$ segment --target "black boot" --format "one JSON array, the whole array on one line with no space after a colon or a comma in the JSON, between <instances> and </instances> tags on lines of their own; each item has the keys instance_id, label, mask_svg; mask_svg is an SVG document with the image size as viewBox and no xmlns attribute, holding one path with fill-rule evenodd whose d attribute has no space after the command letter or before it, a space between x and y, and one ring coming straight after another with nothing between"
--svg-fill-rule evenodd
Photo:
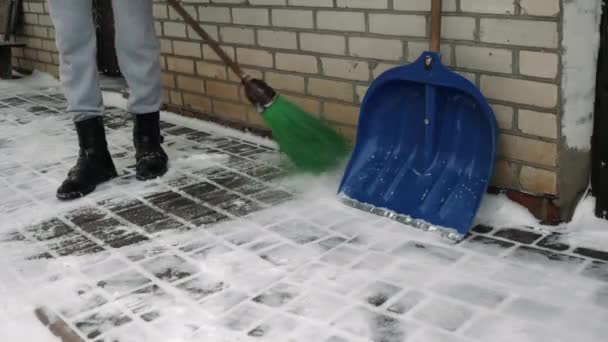
<instances>
[{"instance_id":1,"label":"black boot","mask_svg":"<svg viewBox=\"0 0 608 342\"><path fill-rule=\"evenodd\" d=\"M67 179L63 183L57 190L57 197L62 200L67 200L74 199L85 196L95 190L96 186L117 176L116 170L107 146L103 121L102 116L75 123L80 148L79 157L75 166L69 171Z\"/></svg>"},{"instance_id":2,"label":"black boot","mask_svg":"<svg viewBox=\"0 0 608 342\"><path fill-rule=\"evenodd\" d=\"M136 151L136 178L139 180L147 180L156 178L164 175L167 171L168 156L162 148L161 145L163 139L160 133L159 120L159 112L154 112L145 114L137 114L133 115L134 119L133 138Z\"/></svg>"}]
</instances>

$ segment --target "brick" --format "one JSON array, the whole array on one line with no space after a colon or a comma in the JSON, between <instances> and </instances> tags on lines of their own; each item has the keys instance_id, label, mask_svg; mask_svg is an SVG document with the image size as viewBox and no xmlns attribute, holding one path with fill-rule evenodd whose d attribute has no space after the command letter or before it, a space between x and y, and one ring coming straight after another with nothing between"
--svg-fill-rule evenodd
<instances>
[{"instance_id":1,"label":"brick","mask_svg":"<svg viewBox=\"0 0 608 342\"><path fill-rule=\"evenodd\" d=\"M174 88L175 88L176 83L175 82L175 78L173 74L169 73L163 73L162 76L162 81L163 87Z\"/></svg>"},{"instance_id":2,"label":"brick","mask_svg":"<svg viewBox=\"0 0 608 342\"><path fill-rule=\"evenodd\" d=\"M193 42L173 41L173 50L175 55L202 58L202 53L201 44Z\"/></svg>"},{"instance_id":3,"label":"brick","mask_svg":"<svg viewBox=\"0 0 608 342\"><path fill-rule=\"evenodd\" d=\"M179 105L183 105L182 93L181 92L172 90L171 92L170 90L170 101L172 104Z\"/></svg>"},{"instance_id":4,"label":"brick","mask_svg":"<svg viewBox=\"0 0 608 342\"><path fill-rule=\"evenodd\" d=\"M196 20L200 19L199 18L198 13L196 7L192 6L184 5L184 8L188 14L194 18ZM176 20L179 21L183 20L179 14L171 7L168 7L168 18L172 20Z\"/></svg>"},{"instance_id":5,"label":"brick","mask_svg":"<svg viewBox=\"0 0 608 342\"><path fill-rule=\"evenodd\" d=\"M513 58L511 50L501 49L470 46L455 46L456 60L456 66L463 68L486 71L491 71L505 73L513 73Z\"/></svg>"},{"instance_id":6,"label":"brick","mask_svg":"<svg viewBox=\"0 0 608 342\"><path fill-rule=\"evenodd\" d=\"M300 6L319 7L333 7L333 0L288 0L288 5L293 6Z\"/></svg>"},{"instance_id":7,"label":"brick","mask_svg":"<svg viewBox=\"0 0 608 342\"><path fill-rule=\"evenodd\" d=\"M372 71L372 76L374 79L378 77L382 74L390 69L400 66L398 64L384 63L378 63L374 69Z\"/></svg>"},{"instance_id":8,"label":"brick","mask_svg":"<svg viewBox=\"0 0 608 342\"><path fill-rule=\"evenodd\" d=\"M558 87L554 84L523 80L504 77L481 75L481 87L482 91L486 97L493 99L531 105L542 107L551 108L556 107L558 100Z\"/></svg>"},{"instance_id":9,"label":"brick","mask_svg":"<svg viewBox=\"0 0 608 342\"><path fill-rule=\"evenodd\" d=\"M557 23L534 20L520 20L504 19L482 18L480 24L480 37L483 42L513 45L536 47L557 48L559 35Z\"/></svg>"},{"instance_id":10,"label":"brick","mask_svg":"<svg viewBox=\"0 0 608 342\"><path fill-rule=\"evenodd\" d=\"M519 70L520 74L530 76L554 79L558 74L558 55L554 53L549 53L529 51L520 51L519 58Z\"/></svg>"},{"instance_id":11,"label":"brick","mask_svg":"<svg viewBox=\"0 0 608 342\"><path fill-rule=\"evenodd\" d=\"M408 42L408 57L407 59L409 62L413 62L419 58L424 52L429 50L429 45L428 41L426 42ZM452 50L449 44L442 44L440 48L441 54L442 63L447 66L451 65L451 59Z\"/></svg>"},{"instance_id":12,"label":"brick","mask_svg":"<svg viewBox=\"0 0 608 342\"><path fill-rule=\"evenodd\" d=\"M352 125L357 125L358 120L359 116L359 107L329 102L325 102L323 106L323 117L328 120L338 123Z\"/></svg>"},{"instance_id":13,"label":"brick","mask_svg":"<svg viewBox=\"0 0 608 342\"><path fill-rule=\"evenodd\" d=\"M276 9L272 9L272 18L273 26L281 27L304 28L313 28L313 12L309 10L296 10Z\"/></svg>"},{"instance_id":14,"label":"brick","mask_svg":"<svg viewBox=\"0 0 608 342\"><path fill-rule=\"evenodd\" d=\"M442 20L442 39L469 40L475 40L476 25L475 18L465 17L444 16Z\"/></svg>"},{"instance_id":15,"label":"brick","mask_svg":"<svg viewBox=\"0 0 608 342\"><path fill-rule=\"evenodd\" d=\"M52 57L50 52L41 50L39 51L38 52L38 60L45 63L52 63Z\"/></svg>"},{"instance_id":16,"label":"brick","mask_svg":"<svg viewBox=\"0 0 608 342\"><path fill-rule=\"evenodd\" d=\"M260 46L287 49L297 49L298 40L297 38L297 34L293 32L281 31L258 30L258 42Z\"/></svg>"},{"instance_id":17,"label":"brick","mask_svg":"<svg viewBox=\"0 0 608 342\"><path fill-rule=\"evenodd\" d=\"M287 5L287 1L285 0L249 0L249 3L253 5L264 5L279 6L283 6Z\"/></svg>"},{"instance_id":18,"label":"brick","mask_svg":"<svg viewBox=\"0 0 608 342\"><path fill-rule=\"evenodd\" d=\"M273 67L273 57L271 53L267 51L254 49L242 48L237 48L237 59L240 64L248 65L266 67Z\"/></svg>"},{"instance_id":19,"label":"brick","mask_svg":"<svg viewBox=\"0 0 608 342\"><path fill-rule=\"evenodd\" d=\"M217 100L213 100L213 110L214 114L222 116L224 118L235 121L239 121L243 122L247 120L247 116L248 106L244 105L238 104Z\"/></svg>"},{"instance_id":20,"label":"brick","mask_svg":"<svg viewBox=\"0 0 608 342\"><path fill-rule=\"evenodd\" d=\"M219 79L223 80L227 79L227 73L226 68L223 64L219 64L211 63L203 61L196 61L196 70L198 75L210 78Z\"/></svg>"},{"instance_id":21,"label":"brick","mask_svg":"<svg viewBox=\"0 0 608 342\"><path fill-rule=\"evenodd\" d=\"M485 13L496 14L515 14L515 5L513 0L485 0L481 1L475 0L461 0L461 10L465 12Z\"/></svg>"},{"instance_id":22,"label":"brick","mask_svg":"<svg viewBox=\"0 0 608 342\"><path fill-rule=\"evenodd\" d=\"M340 82L314 78L310 78L308 84L308 92L312 95L328 98L333 98L341 100L348 101L352 102L353 98L353 85L349 83Z\"/></svg>"},{"instance_id":23,"label":"brick","mask_svg":"<svg viewBox=\"0 0 608 342\"><path fill-rule=\"evenodd\" d=\"M499 140L499 155L509 158L547 166L555 166L557 150L556 144L531 139L507 134L501 134Z\"/></svg>"},{"instance_id":24,"label":"brick","mask_svg":"<svg viewBox=\"0 0 608 342\"><path fill-rule=\"evenodd\" d=\"M557 178L555 172L539 169L527 166L523 166L520 175L520 183L523 189L531 192L536 193L557 194Z\"/></svg>"},{"instance_id":25,"label":"brick","mask_svg":"<svg viewBox=\"0 0 608 342\"><path fill-rule=\"evenodd\" d=\"M163 25L163 30L164 36L173 37L183 37L181 38L187 37L186 32L186 25L182 23L170 22L164 22Z\"/></svg>"},{"instance_id":26,"label":"brick","mask_svg":"<svg viewBox=\"0 0 608 342\"><path fill-rule=\"evenodd\" d=\"M249 8L233 8L232 10L233 22L236 24L250 25L261 26L269 26L269 12L267 9Z\"/></svg>"},{"instance_id":27,"label":"brick","mask_svg":"<svg viewBox=\"0 0 608 342\"><path fill-rule=\"evenodd\" d=\"M153 14L156 19L164 19L168 18L168 9L167 5L163 4L154 4L153 7Z\"/></svg>"},{"instance_id":28,"label":"brick","mask_svg":"<svg viewBox=\"0 0 608 342\"><path fill-rule=\"evenodd\" d=\"M206 22L226 23L230 23L231 19L230 9L223 7L212 7L200 6L198 9L199 21Z\"/></svg>"},{"instance_id":29,"label":"brick","mask_svg":"<svg viewBox=\"0 0 608 342\"><path fill-rule=\"evenodd\" d=\"M511 107L500 105L493 104L491 106L494 112L499 128L504 129L512 129L513 127L514 109Z\"/></svg>"},{"instance_id":30,"label":"brick","mask_svg":"<svg viewBox=\"0 0 608 342\"><path fill-rule=\"evenodd\" d=\"M370 58L376 58L386 60L400 60L403 56L403 44L400 40L396 40L375 38L349 37L350 55L355 57Z\"/></svg>"},{"instance_id":31,"label":"brick","mask_svg":"<svg viewBox=\"0 0 608 342\"><path fill-rule=\"evenodd\" d=\"M167 66L168 70L188 74L194 74L194 62L191 60L182 58L172 57L167 57Z\"/></svg>"},{"instance_id":32,"label":"brick","mask_svg":"<svg viewBox=\"0 0 608 342\"><path fill-rule=\"evenodd\" d=\"M426 12L430 11L431 7L431 1L423 1L401 0L393 0L393 5L395 10L414 11L422 11ZM456 11L457 7L456 4L456 0L443 0L442 11L452 12Z\"/></svg>"},{"instance_id":33,"label":"brick","mask_svg":"<svg viewBox=\"0 0 608 342\"><path fill-rule=\"evenodd\" d=\"M172 54L173 52L172 41L168 39L161 39L163 38L159 39L160 43L160 50L162 54Z\"/></svg>"},{"instance_id":34,"label":"brick","mask_svg":"<svg viewBox=\"0 0 608 342\"><path fill-rule=\"evenodd\" d=\"M198 78L184 76L179 74L177 77L177 84L179 89L203 94L205 93L205 81Z\"/></svg>"},{"instance_id":35,"label":"brick","mask_svg":"<svg viewBox=\"0 0 608 342\"><path fill-rule=\"evenodd\" d=\"M360 103L362 102L369 87L366 86L356 85L355 90L356 95L357 99L357 102Z\"/></svg>"},{"instance_id":36,"label":"brick","mask_svg":"<svg viewBox=\"0 0 608 342\"><path fill-rule=\"evenodd\" d=\"M320 101L316 98L311 98L286 94L285 97L289 100L293 102L309 113L316 116L320 115L320 105L321 107Z\"/></svg>"},{"instance_id":37,"label":"brick","mask_svg":"<svg viewBox=\"0 0 608 342\"><path fill-rule=\"evenodd\" d=\"M212 109L211 100L208 98L197 94L183 93L183 103L184 105L200 111L204 113L211 113Z\"/></svg>"},{"instance_id":38,"label":"brick","mask_svg":"<svg viewBox=\"0 0 608 342\"><path fill-rule=\"evenodd\" d=\"M553 17L557 16L560 12L560 0L521 0L521 3L520 3L522 15L541 16L549 16Z\"/></svg>"},{"instance_id":39,"label":"brick","mask_svg":"<svg viewBox=\"0 0 608 342\"><path fill-rule=\"evenodd\" d=\"M518 115L518 128L524 133L553 139L557 139L557 116L553 114L520 109Z\"/></svg>"},{"instance_id":40,"label":"brick","mask_svg":"<svg viewBox=\"0 0 608 342\"><path fill-rule=\"evenodd\" d=\"M323 29L339 31L356 31L360 32L365 30L365 17L363 12L330 11L317 11L317 26L319 29Z\"/></svg>"},{"instance_id":41,"label":"brick","mask_svg":"<svg viewBox=\"0 0 608 342\"><path fill-rule=\"evenodd\" d=\"M263 79L263 74L261 71L253 69L245 68L240 69L245 73L249 75L251 77L259 79ZM235 75L229 67L228 70L228 80L235 82L241 82L240 78Z\"/></svg>"},{"instance_id":42,"label":"brick","mask_svg":"<svg viewBox=\"0 0 608 342\"><path fill-rule=\"evenodd\" d=\"M367 9L388 9L388 0L337 0L337 8L346 8Z\"/></svg>"},{"instance_id":43,"label":"brick","mask_svg":"<svg viewBox=\"0 0 608 342\"><path fill-rule=\"evenodd\" d=\"M370 77L369 66L367 62L330 58L325 58L321 57L321 62L323 70L323 74L334 77L353 80L368 81Z\"/></svg>"},{"instance_id":44,"label":"brick","mask_svg":"<svg viewBox=\"0 0 608 342\"><path fill-rule=\"evenodd\" d=\"M220 36L222 41L226 43L234 43L238 44L251 45L255 44L255 35L254 30L246 28L226 27L220 27Z\"/></svg>"},{"instance_id":45,"label":"brick","mask_svg":"<svg viewBox=\"0 0 608 342\"><path fill-rule=\"evenodd\" d=\"M419 15L387 14L377 14L369 13L369 32L374 33L389 35L405 36L426 37L426 17Z\"/></svg>"},{"instance_id":46,"label":"brick","mask_svg":"<svg viewBox=\"0 0 608 342\"><path fill-rule=\"evenodd\" d=\"M210 36L215 40L218 41L219 39L219 30L217 26L213 25L207 25L201 24L201 26L207 33ZM187 29L187 34L189 38L198 40L203 41L205 40L199 35L199 34L194 31L188 26Z\"/></svg>"},{"instance_id":47,"label":"brick","mask_svg":"<svg viewBox=\"0 0 608 342\"><path fill-rule=\"evenodd\" d=\"M308 55L294 54L277 53L275 57L276 67L278 69L290 71L295 71L305 73L312 73L314 74L318 73L318 68L317 61L316 57Z\"/></svg>"},{"instance_id":48,"label":"brick","mask_svg":"<svg viewBox=\"0 0 608 342\"><path fill-rule=\"evenodd\" d=\"M309 33L300 33L300 46L301 50L308 51L331 54L346 55L346 41L344 36L330 35L317 34Z\"/></svg>"},{"instance_id":49,"label":"brick","mask_svg":"<svg viewBox=\"0 0 608 342\"><path fill-rule=\"evenodd\" d=\"M514 188L516 185L516 174L517 168L516 164L511 163L503 160L499 160L495 162L494 173L491 180L491 184L495 186L509 188Z\"/></svg>"},{"instance_id":50,"label":"brick","mask_svg":"<svg viewBox=\"0 0 608 342\"><path fill-rule=\"evenodd\" d=\"M213 81L206 81L206 92L209 96L222 98L226 99L239 100L238 91L238 86L231 84L223 82Z\"/></svg>"},{"instance_id":51,"label":"brick","mask_svg":"<svg viewBox=\"0 0 608 342\"><path fill-rule=\"evenodd\" d=\"M300 76L295 75L272 72L267 72L265 75L265 79L267 83L271 84L275 88L281 90L291 91L300 93L304 93L305 89L305 85L304 78Z\"/></svg>"},{"instance_id":52,"label":"brick","mask_svg":"<svg viewBox=\"0 0 608 342\"><path fill-rule=\"evenodd\" d=\"M39 24L45 26L53 26L53 23L51 17L48 15L39 15Z\"/></svg>"},{"instance_id":53,"label":"brick","mask_svg":"<svg viewBox=\"0 0 608 342\"><path fill-rule=\"evenodd\" d=\"M204 44L203 47L203 58L207 60L220 61L219 57L212 48L208 45ZM234 59L235 57L235 50L233 47L225 46L221 46L222 50L231 58Z\"/></svg>"}]
</instances>

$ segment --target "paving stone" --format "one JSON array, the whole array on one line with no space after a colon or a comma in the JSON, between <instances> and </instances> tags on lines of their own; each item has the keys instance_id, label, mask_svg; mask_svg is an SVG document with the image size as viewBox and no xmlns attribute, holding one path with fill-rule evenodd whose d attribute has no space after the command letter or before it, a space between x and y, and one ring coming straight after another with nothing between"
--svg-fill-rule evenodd
<instances>
[{"instance_id":1,"label":"paving stone","mask_svg":"<svg viewBox=\"0 0 608 342\"><path fill-rule=\"evenodd\" d=\"M572 271L579 267L585 260L582 258L561 254L526 246L520 246L507 256L509 258L527 264L532 264L540 266L548 266L557 268L568 271Z\"/></svg>"},{"instance_id":2,"label":"paving stone","mask_svg":"<svg viewBox=\"0 0 608 342\"><path fill-rule=\"evenodd\" d=\"M225 289L225 288L229 286L222 281L214 279L206 275L203 275L179 284L175 286L184 292L191 298L197 301L199 301L207 297L215 294Z\"/></svg>"},{"instance_id":3,"label":"paving stone","mask_svg":"<svg viewBox=\"0 0 608 342\"><path fill-rule=\"evenodd\" d=\"M406 313L410 311L420 303L426 296L422 292L415 290L410 290L402 295L388 306L387 311L392 313L401 315Z\"/></svg>"},{"instance_id":4,"label":"paving stone","mask_svg":"<svg viewBox=\"0 0 608 342\"><path fill-rule=\"evenodd\" d=\"M388 283L376 281L366 287L361 291L356 294L356 297L362 298L364 301L373 306L381 306L389 300L399 292L401 291L401 288Z\"/></svg>"},{"instance_id":5,"label":"paving stone","mask_svg":"<svg viewBox=\"0 0 608 342\"><path fill-rule=\"evenodd\" d=\"M391 254L401 257L414 258L425 261L442 264L449 264L453 263L462 257L463 253L455 250L430 244L414 241L409 241L394 250Z\"/></svg>"},{"instance_id":6,"label":"paving stone","mask_svg":"<svg viewBox=\"0 0 608 342\"><path fill-rule=\"evenodd\" d=\"M320 241L315 245L319 246L321 252L326 252L338 246L346 241L346 239L342 237L335 236L331 236L333 237L326 238Z\"/></svg>"},{"instance_id":7,"label":"paving stone","mask_svg":"<svg viewBox=\"0 0 608 342\"><path fill-rule=\"evenodd\" d=\"M573 252L580 255L588 257L605 261L608 261L608 252L586 248L576 248Z\"/></svg>"},{"instance_id":8,"label":"paving stone","mask_svg":"<svg viewBox=\"0 0 608 342\"><path fill-rule=\"evenodd\" d=\"M488 308L492 308L497 306L507 298L508 294L501 290L494 289L487 287L483 287L479 285L466 283L456 283L450 284L443 283L435 287L436 291L444 295L472 304Z\"/></svg>"},{"instance_id":9,"label":"paving stone","mask_svg":"<svg viewBox=\"0 0 608 342\"><path fill-rule=\"evenodd\" d=\"M364 308L358 307L350 310L333 322L332 325L358 336L374 342L396 342L405 341L417 328L414 324L402 321L398 319L385 315L379 314Z\"/></svg>"},{"instance_id":10,"label":"paving stone","mask_svg":"<svg viewBox=\"0 0 608 342\"><path fill-rule=\"evenodd\" d=\"M287 306L287 311L293 314L321 321L324 321L328 319L339 310L347 305L347 302L343 299L339 297L320 292L315 291L304 295L304 296Z\"/></svg>"},{"instance_id":11,"label":"paving stone","mask_svg":"<svg viewBox=\"0 0 608 342\"><path fill-rule=\"evenodd\" d=\"M70 291L70 295L65 295L61 298L61 302L58 306L58 312L62 314L65 318L70 318L80 314L100 307L108 303L108 300L102 296L100 292L92 288L88 285L81 285L79 286L75 286L73 291Z\"/></svg>"},{"instance_id":12,"label":"paving stone","mask_svg":"<svg viewBox=\"0 0 608 342\"><path fill-rule=\"evenodd\" d=\"M162 256L143 262L141 266L161 280L171 282L193 275L198 272L197 268L182 258L174 255L162 255Z\"/></svg>"},{"instance_id":13,"label":"paving stone","mask_svg":"<svg viewBox=\"0 0 608 342\"><path fill-rule=\"evenodd\" d=\"M477 225L471 229L471 231L482 234L486 234L491 232L494 228L489 226L483 225Z\"/></svg>"},{"instance_id":14,"label":"paving stone","mask_svg":"<svg viewBox=\"0 0 608 342\"><path fill-rule=\"evenodd\" d=\"M122 197L114 197L116 198L111 198L100 201L98 204L114 212L118 212L126 210L132 208L142 206L144 205L144 203L134 198Z\"/></svg>"},{"instance_id":15,"label":"paving stone","mask_svg":"<svg viewBox=\"0 0 608 342\"><path fill-rule=\"evenodd\" d=\"M593 296L593 302L597 305L606 309L608 309L608 286L604 286L597 290L596 292Z\"/></svg>"},{"instance_id":16,"label":"paving stone","mask_svg":"<svg viewBox=\"0 0 608 342\"><path fill-rule=\"evenodd\" d=\"M58 219L54 218L53 219L46 221L40 223L35 225L24 228L25 233L26 232L36 239L40 241L45 241L60 238L73 233L74 229L69 226Z\"/></svg>"},{"instance_id":17,"label":"paving stone","mask_svg":"<svg viewBox=\"0 0 608 342\"><path fill-rule=\"evenodd\" d=\"M150 234L154 234L161 233L167 231L177 230L183 228L183 224L173 219L168 219L166 220L158 221L148 225L142 227L143 230Z\"/></svg>"},{"instance_id":18,"label":"paving stone","mask_svg":"<svg viewBox=\"0 0 608 342\"><path fill-rule=\"evenodd\" d=\"M104 279L97 282L97 286L103 289L114 297L118 297L133 290L151 282L152 281L135 270L129 269Z\"/></svg>"},{"instance_id":19,"label":"paving stone","mask_svg":"<svg viewBox=\"0 0 608 342\"><path fill-rule=\"evenodd\" d=\"M591 278L608 282L608 263L597 261L593 261L582 271L582 275Z\"/></svg>"},{"instance_id":20,"label":"paving stone","mask_svg":"<svg viewBox=\"0 0 608 342\"><path fill-rule=\"evenodd\" d=\"M253 324L263 318L268 311L261 306L247 303L245 303L238 306L238 308L234 310L227 315L222 319L222 324L231 330L240 331L248 331L253 328Z\"/></svg>"},{"instance_id":21,"label":"paving stone","mask_svg":"<svg viewBox=\"0 0 608 342\"><path fill-rule=\"evenodd\" d=\"M237 144L233 144L229 146L222 147L222 149L235 154L241 154L257 150L258 148L256 146L244 143L239 143Z\"/></svg>"},{"instance_id":22,"label":"paving stone","mask_svg":"<svg viewBox=\"0 0 608 342\"><path fill-rule=\"evenodd\" d=\"M521 319L527 319L537 321L541 321L549 319L561 314L561 310L559 307L527 298L517 298L507 305L504 311L509 314Z\"/></svg>"},{"instance_id":23,"label":"paving stone","mask_svg":"<svg viewBox=\"0 0 608 342\"><path fill-rule=\"evenodd\" d=\"M281 190L270 190L266 191L260 192L252 196L257 200L263 203L270 205L276 205L284 203L293 199L295 197L291 193Z\"/></svg>"},{"instance_id":24,"label":"paving stone","mask_svg":"<svg viewBox=\"0 0 608 342\"><path fill-rule=\"evenodd\" d=\"M321 258L321 261L331 264L339 266L343 266L352 263L357 258L361 256L361 251L357 249L346 246L339 246L329 252Z\"/></svg>"},{"instance_id":25,"label":"paving stone","mask_svg":"<svg viewBox=\"0 0 608 342\"><path fill-rule=\"evenodd\" d=\"M498 231L493 234L495 236L504 238L510 240L526 244L531 244L542 236L541 234L528 231L522 229L512 228L505 228Z\"/></svg>"},{"instance_id":26,"label":"paving stone","mask_svg":"<svg viewBox=\"0 0 608 342\"><path fill-rule=\"evenodd\" d=\"M128 263L120 259L114 258L110 258L82 270L82 273L92 279L96 279L106 277L110 274L120 271L124 270L129 267Z\"/></svg>"},{"instance_id":27,"label":"paving stone","mask_svg":"<svg viewBox=\"0 0 608 342\"><path fill-rule=\"evenodd\" d=\"M238 197L233 200L229 202L225 202L218 205L218 208L228 212L233 215L240 217L245 216L254 212L261 210L263 208L259 204L244 197L240 198Z\"/></svg>"},{"instance_id":28,"label":"paving stone","mask_svg":"<svg viewBox=\"0 0 608 342\"><path fill-rule=\"evenodd\" d=\"M513 243L484 236L478 235L466 240L462 243L465 248L469 249L488 255L492 256L496 256L502 253L507 249L512 247L516 244Z\"/></svg>"},{"instance_id":29,"label":"paving stone","mask_svg":"<svg viewBox=\"0 0 608 342\"><path fill-rule=\"evenodd\" d=\"M105 306L99 311L90 315L76 320L75 325L85 336L92 339L97 337L115 328L125 325L133 320L113 306Z\"/></svg>"},{"instance_id":30,"label":"paving stone","mask_svg":"<svg viewBox=\"0 0 608 342\"><path fill-rule=\"evenodd\" d=\"M117 212L117 216L118 215L132 223L139 226L143 226L151 224L155 222L167 219L168 217L160 212L155 210L150 207L145 205L141 205L123 211Z\"/></svg>"},{"instance_id":31,"label":"paving stone","mask_svg":"<svg viewBox=\"0 0 608 342\"><path fill-rule=\"evenodd\" d=\"M246 293L235 290L229 288L223 291L222 291L211 297L203 299L200 303L203 310L210 313L214 315L219 315L234 307L248 299L248 295Z\"/></svg>"},{"instance_id":32,"label":"paving stone","mask_svg":"<svg viewBox=\"0 0 608 342\"><path fill-rule=\"evenodd\" d=\"M560 237L560 234L553 233L545 237L538 242L537 243L538 246L557 251L564 251L569 250L570 246L559 241Z\"/></svg>"},{"instance_id":33,"label":"paving stone","mask_svg":"<svg viewBox=\"0 0 608 342\"><path fill-rule=\"evenodd\" d=\"M164 192L159 192L147 195L147 196L143 197L152 204L158 206L163 203L178 199L183 197L178 193L173 191L162 191Z\"/></svg>"},{"instance_id":34,"label":"paving stone","mask_svg":"<svg viewBox=\"0 0 608 342\"><path fill-rule=\"evenodd\" d=\"M70 234L48 241L48 248L54 251L61 256L73 255L77 255L80 251L88 250L98 246L98 245L81 234L75 232Z\"/></svg>"},{"instance_id":35,"label":"paving stone","mask_svg":"<svg viewBox=\"0 0 608 342\"><path fill-rule=\"evenodd\" d=\"M293 331L298 325L298 322L293 318L289 317L285 315L278 314L266 320L248 332L248 335L257 338L267 339L270 340L283 338Z\"/></svg>"},{"instance_id":36,"label":"paving stone","mask_svg":"<svg viewBox=\"0 0 608 342\"><path fill-rule=\"evenodd\" d=\"M163 131L172 135L181 135L192 134L197 133L197 131L193 129L185 127L178 126L174 126Z\"/></svg>"},{"instance_id":37,"label":"paving stone","mask_svg":"<svg viewBox=\"0 0 608 342\"><path fill-rule=\"evenodd\" d=\"M324 237L329 233L313 225L301 220L294 219L289 221L283 222L269 228L269 230L278 234L299 244L306 244Z\"/></svg>"},{"instance_id":38,"label":"paving stone","mask_svg":"<svg viewBox=\"0 0 608 342\"><path fill-rule=\"evenodd\" d=\"M253 301L266 305L270 307L280 307L290 302L299 295L300 290L295 286L284 283L279 283L261 294L253 298Z\"/></svg>"},{"instance_id":39,"label":"paving stone","mask_svg":"<svg viewBox=\"0 0 608 342\"><path fill-rule=\"evenodd\" d=\"M472 310L463 305L453 303L439 299L435 299L421 307L413 313L413 317L419 320L449 331L455 331L474 315Z\"/></svg>"}]
</instances>

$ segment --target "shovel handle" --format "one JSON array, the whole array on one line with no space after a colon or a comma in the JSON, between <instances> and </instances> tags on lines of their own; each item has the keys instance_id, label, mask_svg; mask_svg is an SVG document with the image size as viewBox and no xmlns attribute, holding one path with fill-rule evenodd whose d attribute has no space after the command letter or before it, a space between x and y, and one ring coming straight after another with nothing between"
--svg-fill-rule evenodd
<instances>
[{"instance_id":1,"label":"shovel handle","mask_svg":"<svg viewBox=\"0 0 608 342\"><path fill-rule=\"evenodd\" d=\"M235 74L244 82L246 78L242 70L238 64L232 60L220 46L183 7L178 0L167 0L167 1L192 29L200 35L209 45L214 51L222 60L226 65L230 67Z\"/></svg>"},{"instance_id":2,"label":"shovel handle","mask_svg":"<svg viewBox=\"0 0 608 342\"><path fill-rule=\"evenodd\" d=\"M442 3L442 0L432 0L431 9L431 21L430 44L430 51L435 52L440 52L441 28Z\"/></svg>"}]
</instances>

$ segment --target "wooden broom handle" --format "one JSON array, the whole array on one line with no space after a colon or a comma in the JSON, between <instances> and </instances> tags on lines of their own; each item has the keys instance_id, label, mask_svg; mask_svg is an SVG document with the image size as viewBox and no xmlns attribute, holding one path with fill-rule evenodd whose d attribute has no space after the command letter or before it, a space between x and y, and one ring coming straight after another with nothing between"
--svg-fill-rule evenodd
<instances>
[{"instance_id":1,"label":"wooden broom handle","mask_svg":"<svg viewBox=\"0 0 608 342\"><path fill-rule=\"evenodd\" d=\"M432 0L431 11L431 21L430 44L430 51L435 52L440 52L441 28L442 3L442 0Z\"/></svg>"},{"instance_id":2,"label":"wooden broom handle","mask_svg":"<svg viewBox=\"0 0 608 342\"><path fill-rule=\"evenodd\" d=\"M226 65L230 67L235 74L244 82L246 78L242 70L238 64L233 61L219 45L183 7L178 0L166 0L178 13L191 28L198 33L222 60Z\"/></svg>"}]
</instances>

